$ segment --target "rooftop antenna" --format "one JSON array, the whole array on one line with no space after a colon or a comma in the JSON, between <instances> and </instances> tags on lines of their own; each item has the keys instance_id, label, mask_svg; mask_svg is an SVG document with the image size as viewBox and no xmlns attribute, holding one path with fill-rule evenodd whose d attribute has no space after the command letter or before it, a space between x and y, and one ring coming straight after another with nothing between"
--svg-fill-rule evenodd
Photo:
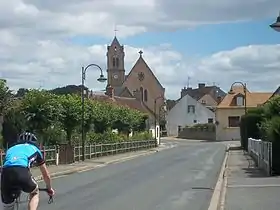
<instances>
[{"instance_id":1,"label":"rooftop antenna","mask_svg":"<svg viewBox=\"0 0 280 210\"><path fill-rule=\"evenodd\" d=\"M187 87L188 89L190 85L190 76L188 76Z\"/></svg>"}]
</instances>

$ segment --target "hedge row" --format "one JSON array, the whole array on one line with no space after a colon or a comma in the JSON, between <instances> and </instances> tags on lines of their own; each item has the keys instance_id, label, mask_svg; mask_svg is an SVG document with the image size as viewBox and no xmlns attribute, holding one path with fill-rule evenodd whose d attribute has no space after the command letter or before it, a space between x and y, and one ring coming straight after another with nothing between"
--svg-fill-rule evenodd
<instances>
[{"instance_id":1,"label":"hedge row","mask_svg":"<svg viewBox=\"0 0 280 210\"><path fill-rule=\"evenodd\" d=\"M248 138L262 139L264 141L268 141L273 143L273 171L280 174L280 95L272 98L268 101L261 107L259 107L249 110L246 116L242 116L241 121L240 127L241 137L241 144L244 149L248 151Z\"/></svg>"},{"instance_id":2,"label":"hedge row","mask_svg":"<svg viewBox=\"0 0 280 210\"><path fill-rule=\"evenodd\" d=\"M44 90L31 90L20 99L13 98L9 95L1 94L1 93L10 91L1 82L0 90L0 100L9 96L9 100L5 100L5 104L2 104L2 109L0 114L4 115L4 120L2 134L4 138L4 145L8 142L12 142L16 139L18 134L24 130L30 130L38 135L44 144L55 144L59 141L66 141L70 143L80 135L81 131L82 105L80 96L75 94L60 95L56 95ZM124 106L120 106L113 103L99 101L85 98L85 123L84 125L87 136L98 136L99 141L109 135L111 140L115 138L116 141L127 138L130 131L139 132L145 132L147 115L135 110ZM113 129L116 129L120 135L112 134Z\"/></svg>"}]
</instances>

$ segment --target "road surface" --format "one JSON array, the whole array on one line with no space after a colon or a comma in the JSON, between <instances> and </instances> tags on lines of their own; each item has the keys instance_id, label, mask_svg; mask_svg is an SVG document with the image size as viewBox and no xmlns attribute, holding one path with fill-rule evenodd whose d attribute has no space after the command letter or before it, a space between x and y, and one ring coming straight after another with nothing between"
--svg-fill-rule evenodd
<instances>
[{"instance_id":1,"label":"road surface","mask_svg":"<svg viewBox=\"0 0 280 210\"><path fill-rule=\"evenodd\" d=\"M42 192L39 210L60 210L62 209L73 210L158 210L207 210L209 205L225 153L225 145L220 143L190 143L178 142L176 147L146 156L134 159L124 162L110 165L93 170L61 177L53 180L53 185L57 193L53 204L47 204L47 196ZM22 204L20 209L26 209L26 204Z\"/></svg>"}]
</instances>

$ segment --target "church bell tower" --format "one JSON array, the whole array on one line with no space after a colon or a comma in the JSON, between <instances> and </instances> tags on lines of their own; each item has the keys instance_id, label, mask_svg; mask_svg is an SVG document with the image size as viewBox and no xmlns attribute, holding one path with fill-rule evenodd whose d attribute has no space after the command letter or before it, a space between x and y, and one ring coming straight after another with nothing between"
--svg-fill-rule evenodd
<instances>
[{"instance_id":1,"label":"church bell tower","mask_svg":"<svg viewBox=\"0 0 280 210\"><path fill-rule=\"evenodd\" d=\"M125 54L124 51L124 46L121 46L118 40L115 36L110 46L107 47L107 71L108 85L109 85L114 88L119 87L121 87L125 79L124 59Z\"/></svg>"}]
</instances>

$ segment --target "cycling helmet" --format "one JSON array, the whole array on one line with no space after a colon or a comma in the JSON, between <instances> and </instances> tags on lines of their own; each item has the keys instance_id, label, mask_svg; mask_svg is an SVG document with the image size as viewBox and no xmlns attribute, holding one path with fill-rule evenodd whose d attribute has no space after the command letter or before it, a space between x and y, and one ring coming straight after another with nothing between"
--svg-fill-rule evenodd
<instances>
[{"instance_id":1,"label":"cycling helmet","mask_svg":"<svg viewBox=\"0 0 280 210\"><path fill-rule=\"evenodd\" d=\"M27 143L32 143L36 144L37 142L37 138L33 133L27 132L25 132L19 135L19 142L22 143L26 142Z\"/></svg>"}]
</instances>

